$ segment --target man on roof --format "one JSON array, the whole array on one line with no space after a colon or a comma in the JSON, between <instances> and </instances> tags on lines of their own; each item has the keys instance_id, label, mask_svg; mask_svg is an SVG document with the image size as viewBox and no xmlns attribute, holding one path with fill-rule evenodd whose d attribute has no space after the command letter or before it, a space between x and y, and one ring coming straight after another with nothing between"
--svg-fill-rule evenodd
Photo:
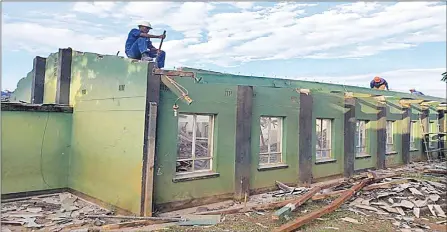
<instances>
[{"instance_id":1,"label":"man on roof","mask_svg":"<svg viewBox=\"0 0 447 232\"><path fill-rule=\"evenodd\" d=\"M423 96L425 94L421 93L423 92L417 91L413 88L409 90L411 94Z\"/></svg>"},{"instance_id":2,"label":"man on roof","mask_svg":"<svg viewBox=\"0 0 447 232\"><path fill-rule=\"evenodd\" d=\"M156 63L157 61L158 68L163 68L165 61L165 52L161 49L158 55L158 49L153 46L149 38L156 38L163 39L165 35L153 35L148 32L153 28L149 22L142 22L138 25L138 29L136 28L131 29L128 35L125 45L125 52L128 58L137 59L147 61L153 60L150 58L156 58Z\"/></svg>"},{"instance_id":3,"label":"man on roof","mask_svg":"<svg viewBox=\"0 0 447 232\"><path fill-rule=\"evenodd\" d=\"M370 88L384 90L386 88L388 90L389 90L387 81L384 79L380 77L376 76L370 83Z\"/></svg>"}]
</instances>

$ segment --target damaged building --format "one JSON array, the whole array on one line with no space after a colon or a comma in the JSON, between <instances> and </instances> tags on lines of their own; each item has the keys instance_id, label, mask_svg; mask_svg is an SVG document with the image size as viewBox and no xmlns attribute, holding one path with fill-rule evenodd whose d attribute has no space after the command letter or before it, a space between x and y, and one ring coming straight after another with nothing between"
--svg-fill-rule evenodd
<instances>
[{"instance_id":1,"label":"damaged building","mask_svg":"<svg viewBox=\"0 0 447 232\"><path fill-rule=\"evenodd\" d=\"M443 155L446 128L445 99L428 96L416 96L405 93L306 81L234 75L189 68L174 70L154 69L154 63L134 60L112 55L103 55L77 51L67 48L45 57L36 57L32 71L21 81L7 102L2 102L2 199L46 193L67 191L106 207L114 207L123 213L150 216L155 212L163 212L231 199L239 200L276 188L275 180L293 186L343 176L348 177L366 169L383 169Z\"/></svg>"}]
</instances>

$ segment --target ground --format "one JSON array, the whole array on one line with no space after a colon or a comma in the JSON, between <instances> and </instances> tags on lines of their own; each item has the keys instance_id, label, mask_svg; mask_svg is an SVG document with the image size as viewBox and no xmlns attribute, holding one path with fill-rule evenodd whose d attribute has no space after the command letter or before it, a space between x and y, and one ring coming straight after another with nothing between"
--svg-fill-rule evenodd
<instances>
[{"instance_id":1,"label":"ground","mask_svg":"<svg viewBox=\"0 0 447 232\"><path fill-rule=\"evenodd\" d=\"M446 175L423 172L428 169L447 170L446 162L439 164L433 164L417 163L398 168L385 170L380 175L396 174L397 176L384 179L379 183L385 183L390 186L367 190L363 189L357 193L336 210L320 217L301 227L295 231L312 232L328 232L335 231L352 232L356 231L379 232L394 232L447 231L445 211L447 211L447 180ZM110 214L110 210L105 209L70 194L66 193L49 196L34 197L30 199L6 203L2 202L2 231L46 231L93 231L92 229L101 229L95 231L105 231L104 225L133 221L126 219L102 219L100 224L97 219L84 218L88 214ZM243 232L272 231L288 221L304 216L329 204L339 196L335 195L329 198L318 200L308 200L285 219L274 221L272 215L276 209L264 211L253 211L248 212L204 217L221 218L217 224L205 226L180 226L175 223L169 223L153 225L142 227L129 227L116 229L112 231L130 231L199 232L210 231ZM299 197L309 190L305 188L295 188L296 195L288 194L278 197L278 191L252 196L247 204L255 205ZM157 216L168 217L194 215L198 208L205 211L238 207L232 201L161 214ZM327 191L333 191L350 188L353 184L351 179L342 185ZM397 212L390 212L389 208L385 209L383 203L390 202L391 209L402 208L404 216ZM432 212L428 209L430 205L440 206L444 212ZM398 206L393 203L402 204L403 200L412 202L412 208ZM421 209L419 219L411 208ZM5 222L14 223L20 223L23 225L5 225ZM41 228L24 228L30 224ZM424 202L416 207L416 202ZM370 207L369 210L358 206ZM40 216L28 216L36 213ZM413 192L415 188L419 192Z\"/></svg>"}]
</instances>

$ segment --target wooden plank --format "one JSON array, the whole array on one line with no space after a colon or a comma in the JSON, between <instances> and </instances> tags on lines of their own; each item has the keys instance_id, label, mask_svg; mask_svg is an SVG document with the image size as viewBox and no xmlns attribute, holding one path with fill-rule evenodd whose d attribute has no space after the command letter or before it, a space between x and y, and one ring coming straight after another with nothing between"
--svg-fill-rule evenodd
<instances>
[{"instance_id":1,"label":"wooden plank","mask_svg":"<svg viewBox=\"0 0 447 232\"><path fill-rule=\"evenodd\" d=\"M194 72L183 71L167 70L157 69L153 69L153 74L158 75L176 76L185 77L193 77L195 76Z\"/></svg>"},{"instance_id":2,"label":"wooden plank","mask_svg":"<svg viewBox=\"0 0 447 232\"><path fill-rule=\"evenodd\" d=\"M160 76L152 73L154 63L150 62L148 65L147 79L146 96L145 119L143 140L143 156L142 179L141 200L140 211L140 215L145 216L152 216L153 204L154 180L154 170L156 154L157 113L160 96Z\"/></svg>"},{"instance_id":3,"label":"wooden plank","mask_svg":"<svg viewBox=\"0 0 447 232\"><path fill-rule=\"evenodd\" d=\"M409 164L410 162L410 132L411 122L410 118L411 110L410 108L405 108L407 109L403 109L402 120L402 126L401 141L402 147L401 145L402 159L404 164Z\"/></svg>"},{"instance_id":4,"label":"wooden plank","mask_svg":"<svg viewBox=\"0 0 447 232\"><path fill-rule=\"evenodd\" d=\"M312 124L313 98L311 94L300 93L300 99L299 122L299 178L300 183L305 184L310 184L313 178L312 173L312 159L313 155L312 150L312 137L313 133Z\"/></svg>"},{"instance_id":5,"label":"wooden plank","mask_svg":"<svg viewBox=\"0 0 447 232\"><path fill-rule=\"evenodd\" d=\"M45 75L46 67L46 58L45 58L37 56L34 58L33 67L33 76L31 90L31 101L29 101L33 104L41 104L43 103L44 95Z\"/></svg>"},{"instance_id":6,"label":"wooden plank","mask_svg":"<svg viewBox=\"0 0 447 232\"><path fill-rule=\"evenodd\" d=\"M363 188L363 190L367 191L375 189L383 188L387 189L392 187L392 185L403 184L409 182L409 180L407 179L400 179L398 180L392 181L381 183L369 185Z\"/></svg>"},{"instance_id":7,"label":"wooden plank","mask_svg":"<svg viewBox=\"0 0 447 232\"><path fill-rule=\"evenodd\" d=\"M355 185L342 195L336 199L330 204L318 210L312 212L287 223L279 227L274 229L273 231L278 232L283 232L287 231L288 232L293 231L315 219L320 217L335 210L339 207L346 201L351 198L353 194L361 189L366 185L372 181L372 179L366 179Z\"/></svg>"},{"instance_id":8,"label":"wooden plank","mask_svg":"<svg viewBox=\"0 0 447 232\"><path fill-rule=\"evenodd\" d=\"M354 172L355 150L355 137L356 125L355 110L356 100L353 98L345 98L344 106L346 110L344 114L344 177L351 177Z\"/></svg>"},{"instance_id":9,"label":"wooden plank","mask_svg":"<svg viewBox=\"0 0 447 232\"><path fill-rule=\"evenodd\" d=\"M179 89L179 88L174 80L170 78L166 75L161 75L161 80L165 86L169 88L173 93L187 104L191 104L193 101L189 96L186 90L183 90Z\"/></svg>"},{"instance_id":10,"label":"wooden plank","mask_svg":"<svg viewBox=\"0 0 447 232\"><path fill-rule=\"evenodd\" d=\"M312 200L320 200L325 199L331 197L340 195L346 192L347 191L349 191L349 189L343 189L345 190L340 190L327 193L323 194L317 194L313 196L312 195Z\"/></svg>"},{"instance_id":11,"label":"wooden plank","mask_svg":"<svg viewBox=\"0 0 447 232\"><path fill-rule=\"evenodd\" d=\"M66 49L59 49L58 57L57 78L57 84L55 104L70 105L70 95L71 75L72 53L71 47Z\"/></svg>"},{"instance_id":12,"label":"wooden plank","mask_svg":"<svg viewBox=\"0 0 447 232\"><path fill-rule=\"evenodd\" d=\"M235 143L236 147L235 162L235 192L234 196L236 200L246 199L244 198L249 195L250 170L251 158L251 128L252 122L253 88L252 86L238 86L237 89L236 123L236 139Z\"/></svg>"},{"instance_id":13,"label":"wooden plank","mask_svg":"<svg viewBox=\"0 0 447 232\"><path fill-rule=\"evenodd\" d=\"M288 204L274 213L272 216L273 221L274 220L278 220L290 211L290 212L294 211L294 209L298 207L310 199L317 193L322 189L322 186L317 186L315 187L314 187L303 195L294 201Z\"/></svg>"},{"instance_id":14,"label":"wooden plank","mask_svg":"<svg viewBox=\"0 0 447 232\"><path fill-rule=\"evenodd\" d=\"M377 117L377 162L376 167L379 169L384 169L385 167L386 147L386 120L387 122L386 113L386 109L385 105L379 104L377 107L378 112Z\"/></svg>"}]
</instances>

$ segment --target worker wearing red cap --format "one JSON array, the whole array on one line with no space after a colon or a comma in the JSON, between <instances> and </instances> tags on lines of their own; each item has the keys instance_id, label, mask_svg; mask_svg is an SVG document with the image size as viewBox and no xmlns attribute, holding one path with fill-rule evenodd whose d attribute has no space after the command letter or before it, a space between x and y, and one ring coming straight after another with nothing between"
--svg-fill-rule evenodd
<instances>
[{"instance_id":1,"label":"worker wearing red cap","mask_svg":"<svg viewBox=\"0 0 447 232\"><path fill-rule=\"evenodd\" d=\"M378 89L383 90L386 88L386 90L389 90L387 81L384 79L380 77L376 76L370 83L370 88Z\"/></svg>"}]
</instances>

